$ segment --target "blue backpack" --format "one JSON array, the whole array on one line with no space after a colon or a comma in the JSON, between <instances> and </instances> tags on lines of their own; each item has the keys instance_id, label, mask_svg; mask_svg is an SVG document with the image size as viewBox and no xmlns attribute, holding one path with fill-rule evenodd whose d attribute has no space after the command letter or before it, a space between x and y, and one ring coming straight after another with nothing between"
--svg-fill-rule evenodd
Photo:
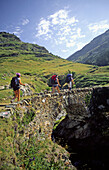
<instances>
[{"instance_id":1,"label":"blue backpack","mask_svg":"<svg viewBox=\"0 0 109 170\"><path fill-rule=\"evenodd\" d=\"M68 74L66 78L65 82L68 83L71 81L71 74Z\"/></svg>"},{"instance_id":2,"label":"blue backpack","mask_svg":"<svg viewBox=\"0 0 109 170\"><path fill-rule=\"evenodd\" d=\"M18 77L13 77L11 81L10 87L13 88L18 87L19 86L19 82Z\"/></svg>"}]
</instances>

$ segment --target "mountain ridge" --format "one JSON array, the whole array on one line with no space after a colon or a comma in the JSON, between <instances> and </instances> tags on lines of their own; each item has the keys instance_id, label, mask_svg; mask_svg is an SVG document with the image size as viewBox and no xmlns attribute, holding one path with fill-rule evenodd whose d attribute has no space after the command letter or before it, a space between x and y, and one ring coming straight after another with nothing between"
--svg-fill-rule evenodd
<instances>
[{"instance_id":1,"label":"mountain ridge","mask_svg":"<svg viewBox=\"0 0 109 170\"><path fill-rule=\"evenodd\" d=\"M109 48L108 50L109 44L109 28L106 32L94 38L91 42L86 45L80 50L76 52L67 58L67 60L71 61L76 62L87 64L102 66L106 66L109 65Z\"/></svg>"},{"instance_id":2,"label":"mountain ridge","mask_svg":"<svg viewBox=\"0 0 109 170\"><path fill-rule=\"evenodd\" d=\"M46 57L47 55L51 58L56 57L58 56L55 56L50 53L49 52L45 47L37 45L38 44L26 43L21 41L16 35L4 32L0 32L0 57L13 56L18 56L20 54L26 54L24 55L32 54L36 56L37 57Z\"/></svg>"}]
</instances>

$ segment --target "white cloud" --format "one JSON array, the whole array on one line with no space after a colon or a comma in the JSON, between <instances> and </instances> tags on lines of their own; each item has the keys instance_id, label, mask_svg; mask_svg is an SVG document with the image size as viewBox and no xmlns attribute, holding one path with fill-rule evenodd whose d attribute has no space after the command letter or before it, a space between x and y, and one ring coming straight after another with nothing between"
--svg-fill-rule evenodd
<instances>
[{"instance_id":1,"label":"white cloud","mask_svg":"<svg viewBox=\"0 0 109 170\"><path fill-rule=\"evenodd\" d=\"M89 30L95 33L101 31L105 31L103 30L109 29L109 22L106 20L102 21L98 22L100 23L95 23L89 24L88 29L89 27Z\"/></svg>"},{"instance_id":2,"label":"white cloud","mask_svg":"<svg viewBox=\"0 0 109 170\"><path fill-rule=\"evenodd\" d=\"M22 21L22 25L27 25L29 23L29 19L25 19Z\"/></svg>"},{"instance_id":3,"label":"white cloud","mask_svg":"<svg viewBox=\"0 0 109 170\"><path fill-rule=\"evenodd\" d=\"M68 47L74 47L76 44L77 43L72 40L66 42L66 47L70 48Z\"/></svg>"},{"instance_id":4,"label":"white cloud","mask_svg":"<svg viewBox=\"0 0 109 170\"><path fill-rule=\"evenodd\" d=\"M59 10L58 12L54 13L54 14L49 16L48 19L52 21L51 22L53 25L60 24L64 23L66 19L68 16L68 11L64 10Z\"/></svg>"},{"instance_id":5,"label":"white cloud","mask_svg":"<svg viewBox=\"0 0 109 170\"><path fill-rule=\"evenodd\" d=\"M61 52L66 53L70 50L61 50Z\"/></svg>"},{"instance_id":6,"label":"white cloud","mask_svg":"<svg viewBox=\"0 0 109 170\"><path fill-rule=\"evenodd\" d=\"M71 33L71 27L73 27L78 21L75 17L71 17L71 19L68 15L69 11L65 10L60 10L58 11L52 15L48 16L47 19L44 19L44 18L40 20L40 24L39 22L37 29L36 27L37 33L37 35L35 36L39 37L44 35L44 37L47 33L47 37L49 33L50 34L54 36L53 33L55 33L55 35L61 36L63 34L64 36L64 34L68 35L69 33L70 31Z\"/></svg>"},{"instance_id":7,"label":"white cloud","mask_svg":"<svg viewBox=\"0 0 109 170\"><path fill-rule=\"evenodd\" d=\"M78 28L77 30L77 34L78 38L82 38L86 36L84 35L82 35L81 32L81 28Z\"/></svg>"},{"instance_id":8,"label":"white cloud","mask_svg":"<svg viewBox=\"0 0 109 170\"><path fill-rule=\"evenodd\" d=\"M60 33L59 31L60 35L65 35L63 36L71 34L71 26L69 25L65 25L61 28L60 29Z\"/></svg>"},{"instance_id":9,"label":"white cloud","mask_svg":"<svg viewBox=\"0 0 109 170\"><path fill-rule=\"evenodd\" d=\"M67 21L68 26L69 24L73 26L77 23L79 22L75 17L71 17L73 18L69 18Z\"/></svg>"},{"instance_id":10,"label":"white cloud","mask_svg":"<svg viewBox=\"0 0 109 170\"><path fill-rule=\"evenodd\" d=\"M61 41L65 41L66 39L66 37L64 36L62 37L60 37L59 40Z\"/></svg>"},{"instance_id":11,"label":"white cloud","mask_svg":"<svg viewBox=\"0 0 109 170\"><path fill-rule=\"evenodd\" d=\"M50 24L49 20L46 20L42 18L39 24L38 23L37 31L38 29L38 34L36 36L38 37L43 35L47 35L48 38L48 33L49 33L53 32L49 29Z\"/></svg>"},{"instance_id":12,"label":"white cloud","mask_svg":"<svg viewBox=\"0 0 109 170\"><path fill-rule=\"evenodd\" d=\"M15 31L20 31L22 29L19 27L14 28L17 30Z\"/></svg>"},{"instance_id":13,"label":"white cloud","mask_svg":"<svg viewBox=\"0 0 109 170\"><path fill-rule=\"evenodd\" d=\"M41 39L41 38L46 41L48 40L51 41L52 45L52 48L55 45L59 45L64 46L64 50L66 48L70 48L76 46L76 41L81 38L84 38L85 36L86 35L82 34L82 31L78 26L79 21L78 20L75 16L68 16L70 15L68 10L64 9L62 9L51 15L46 18L41 18L41 19L36 29L37 32L36 37Z\"/></svg>"},{"instance_id":14,"label":"white cloud","mask_svg":"<svg viewBox=\"0 0 109 170\"><path fill-rule=\"evenodd\" d=\"M20 36L23 31L23 29L22 31L20 27L16 27L15 29L16 30L11 33L13 33L18 37L20 38Z\"/></svg>"}]
</instances>

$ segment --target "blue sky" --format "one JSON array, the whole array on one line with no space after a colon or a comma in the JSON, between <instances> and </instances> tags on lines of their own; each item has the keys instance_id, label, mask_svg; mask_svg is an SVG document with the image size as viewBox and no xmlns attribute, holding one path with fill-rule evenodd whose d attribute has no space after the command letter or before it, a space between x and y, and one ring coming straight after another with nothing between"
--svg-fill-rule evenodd
<instances>
[{"instance_id":1,"label":"blue sky","mask_svg":"<svg viewBox=\"0 0 109 170\"><path fill-rule=\"evenodd\" d=\"M0 32L4 31L9 33L13 33L17 36L24 42L32 43L37 44L46 48L50 52L55 55L57 55L63 58L67 58L68 57L75 52L79 50L87 44L94 38L109 29L109 0L0 0Z\"/></svg>"}]
</instances>

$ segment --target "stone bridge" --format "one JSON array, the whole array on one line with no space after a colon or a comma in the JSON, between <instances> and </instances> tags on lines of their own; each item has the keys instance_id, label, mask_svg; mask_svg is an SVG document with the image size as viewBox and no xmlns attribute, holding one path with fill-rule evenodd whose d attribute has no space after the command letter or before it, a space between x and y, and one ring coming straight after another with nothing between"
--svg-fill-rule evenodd
<instances>
[{"instance_id":1,"label":"stone bridge","mask_svg":"<svg viewBox=\"0 0 109 170\"><path fill-rule=\"evenodd\" d=\"M16 122L14 128L17 136L22 135L24 140L32 137L30 136L36 136L38 140L44 140L45 138L50 139L54 137L57 143L63 146L68 146L68 150L72 148L72 153L78 153L82 155L81 158L84 156L86 160L89 160L88 155L92 155L92 160L97 158L93 158L95 154L103 155L103 167L105 163L108 166L109 159L108 161L109 155L109 87L95 87L91 88L81 88L73 89L70 91L66 90L62 90L58 95L58 93L52 94L51 92L37 93L28 98L26 98L20 102L18 109L14 104L6 105L6 109L10 109L11 113L16 112L19 117L20 115L21 126L25 129L21 132ZM25 115L30 115L32 110L35 114L34 118L28 125L24 125L22 120ZM56 121L60 120L61 118L62 120L55 130L53 130ZM12 117L13 121L16 121L17 117ZM89 101L90 104L88 108ZM72 160L72 164L74 163ZM109 169L109 165L108 167L107 169Z\"/></svg>"},{"instance_id":2,"label":"stone bridge","mask_svg":"<svg viewBox=\"0 0 109 170\"><path fill-rule=\"evenodd\" d=\"M40 135L44 134L47 136L45 137L51 138L52 131L55 123L58 120L65 117L68 113L70 118L70 112L71 114L71 119L73 119L76 121L80 121L85 118L89 118L91 115L88 109L87 105L90 99L92 93L94 89L98 88L99 87L95 87L91 88L77 88L70 90L72 91L65 90L61 90L59 94L57 93L52 94L51 92L37 93L35 94L30 98L25 99L19 103L21 108L19 111L21 120L25 114L29 113L29 109L31 108L34 110L35 114L34 120L29 123L25 128L24 136L28 138L32 135L37 135L38 132ZM6 106L8 110L11 107L15 107L13 108L12 108L12 112L15 111L16 108L14 104ZM73 111L73 115L72 113Z\"/></svg>"},{"instance_id":3,"label":"stone bridge","mask_svg":"<svg viewBox=\"0 0 109 170\"><path fill-rule=\"evenodd\" d=\"M28 127L29 129L25 135L28 137L32 135L35 131L40 133L41 134L45 133L47 137L51 138L51 136L53 128L55 121L56 121L66 116L68 112L70 112L71 107L69 106L73 106L74 111L75 112L73 113L78 115L78 119L81 119L81 116L87 115L85 116L88 117L90 116L87 109L87 103L88 97L89 99L92 93L93 89L94 88L76 88L78 89L73 89L70 91L66 90L62 90L59 94L57 93L52 94L51 92L38 93L33 96L32 98L24 100L22 104L24 107L24 105L28 107L30 106L33 108L34 108L36 115L33 121L29 123ZM82 111L82 115L81 114Z\"/></svg>"}]
</instances>

